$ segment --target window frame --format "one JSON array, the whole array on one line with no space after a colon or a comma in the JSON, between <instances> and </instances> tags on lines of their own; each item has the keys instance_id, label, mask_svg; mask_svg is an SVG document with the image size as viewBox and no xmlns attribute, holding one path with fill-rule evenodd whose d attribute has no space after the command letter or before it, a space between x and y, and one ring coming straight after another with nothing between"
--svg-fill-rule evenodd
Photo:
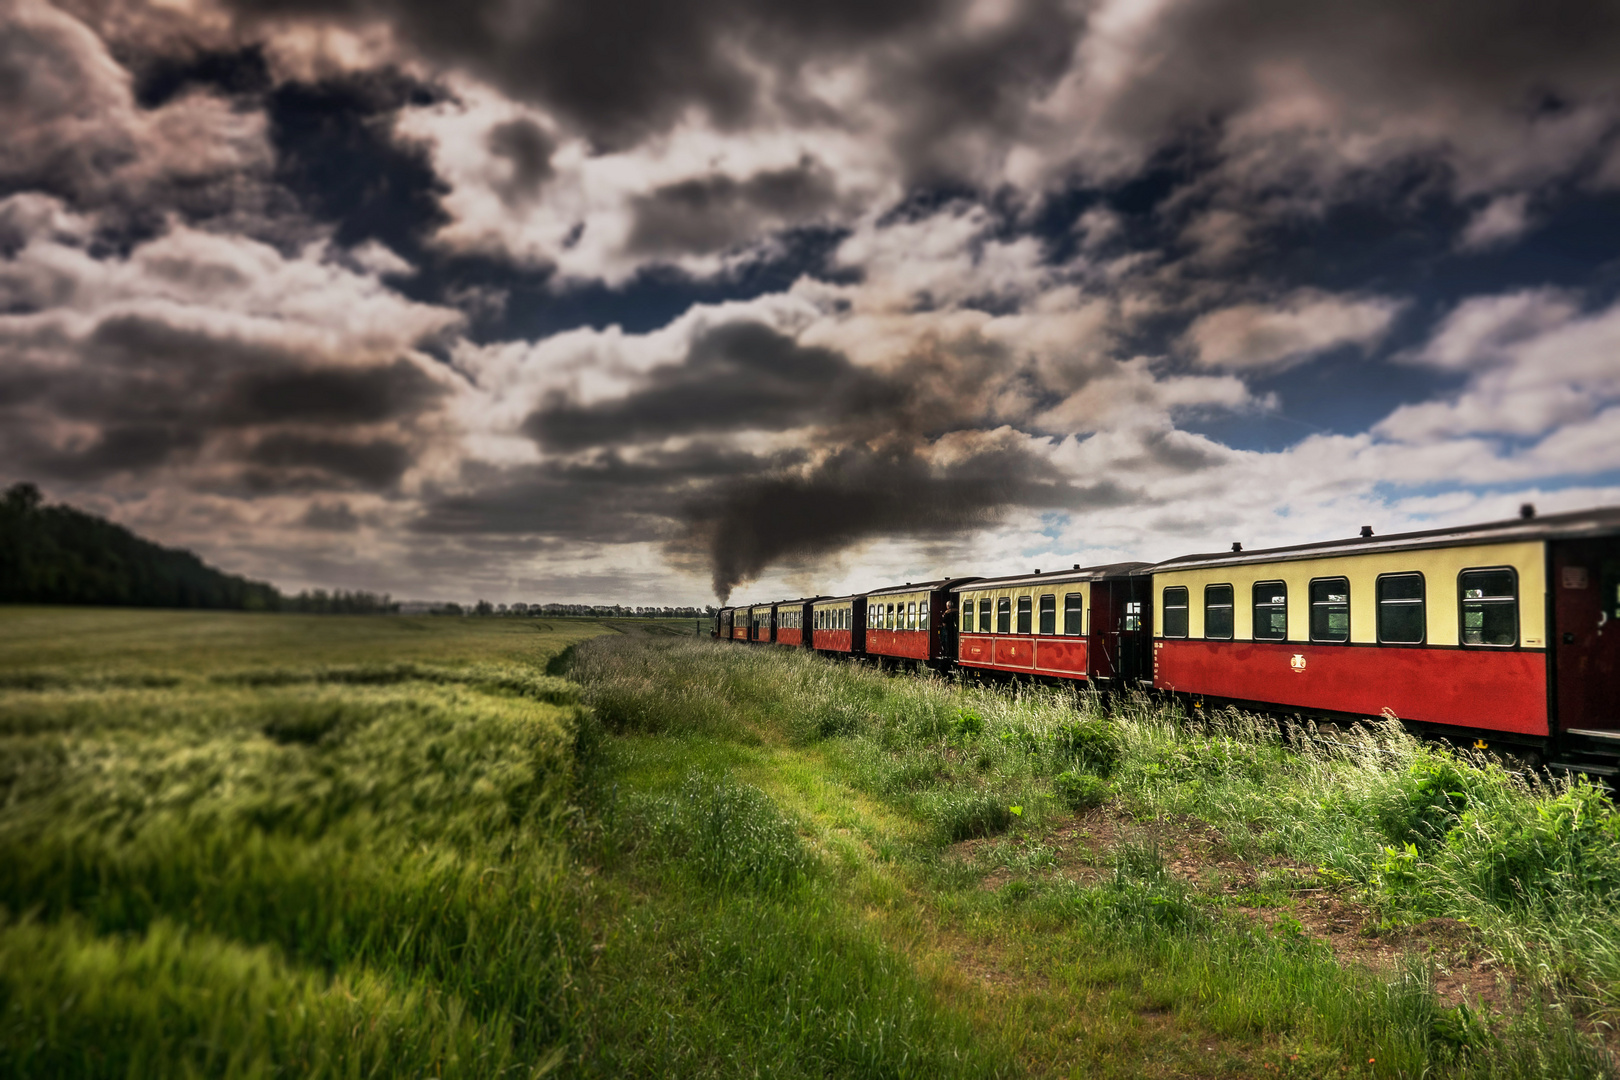
<instances>
[{"instance_id":1,"label":"window frame","mask_svg":"<svg viewBox=\"0 0 1620 1080\"><path fill-rule=\"evenodd\" d=\"M1012 634L1013 616L1012 599L1010 595L1003 595L997 598L996 609L996 634Z\"/></svg>"},{"instance_id":2,"label":"window frame","mask_svg":"<svg viewBox=\"0 0 1620 1080\"><path fill-rule=\"evenodd\" d=\"M1086 594L1082 592L1064 593L1063 626L1063 636L1084 637L1084 620L1086 605ZM1073 609L1077 616L1077 625L1075 629L1069 630L1069 614L1071 610L1069 601L1072 597L1079 602Z\"/></svg>"},{"instance_id":3,"label":"window frame","mask_svg":"<svg viewBox=\"0 0 1620 1080\"><path fill-rule=\"evenodd\" d=\"M1520 580L1518 569L1510 564L1480 567L1465 567L1458 572L1456 585L1458 605L1458 643L1460 647L1472 649L1492 649L1496 650L1517 649L1522 647ZM1512 606L1514 615L1514 639L1510 644L1471 643L1466 640L1466 613L1464 604L1468 603L1463 585L1464 576L1473 573L1504 573L1509 574L1513 582ZM1486 602L1500 602L1500 598L1478 598Z\"/></svg>"},{"instance_id":4,"label":"window frame","mask_svg":"<svg viewBox=\"0 0 1620 1080\"><path fill-rule=\"evenodd\" d=\"M1160 636L1167 639L1182 640L1190 640L1190 587L1185 585L1165 586L1161 589L1161 607L1163 614ZM1183 611L1185 620L1181 634L1170 633L1170 610ZM1181 593L1181 604L1171 605L1171 593Z\"/></svg>"},{"instance_id":5,"label":"window frame","mask_svg":"<svg viewBox=\"0 0 1620 1080\"><path fill-rule=\"evenodd\" d=\"M966 597L962 597L958 623L958 630L963 633L974 633L975 622L973 601Z\"/></svg>"},{"instance_id":6,"label":"window frame","mask_svg":"<svg viewBox=\"0 0 1620 1080\"><path fill-rule=\"evenodd\" d=\"M1201 637L1205 640L1230 641L1235 640L1235 589L1231 583L1208 583L1203 586L1204 633ZM1210 591L1221 589L1227 590L1228 602L1225 606L1230 613L1230 623L1227 634L1222 635L1211 635L1210 630L1210 613L1212 609Z\"/></svg>"},{"instance_id":7,"label":"window frame","mask_svg":"<svg viewBox=\"0 0 1620 1080\"><path fill-rule=\"evenodd\" d=\"M983 634L994 634L993 616L995 611L991 596L982 596L979 601L979 624L980 628L977 632Z\"/></svg>"},{"instance_id":8,"label":"window frame","mask_svg":"<svg viewBox=\"0 0 1620 1080\"><path fill-rule=\"evenodd\" d=\"M1350 644L1352 640L1353 628L1350 581L1347 575L1340 574L1309 579L1307 589L1307 641L1318 644ZM1317 583L1344 582L1344 604L1346 623L1343 639L1329 638L1316 637L1314 613L1318 605L1314 598L1314 590ZM1332 602L1324 602L1320 605L1325 608L1339 606Z\"/></svg>"},{"instance_id":9,"label":"window frame","mask_svg":"<svg viewBox=\"0 0 1620 1080\"><path fill-rule=\"evenodd\" d=\"M1381 574L1375 578L1375 637L1379 645L1418 646L1427 645L1427 597L1426 576L1420 571L1401 571ZM1383 583L1387 580L1415 577L1420 584L1420 597L1415 601L1421 614L1422 631L1417 641L1387 641L1384 637L1384 612L1386 603L1403 606L1414 603L1411 599L1402 598L1386 601L1381 595Z\"/></svg>"},{"instance_id":10,"label":"window frame","mask_svg":"<svg viewBox=\"0 0 1620 1080\"><path fill-rule=\"evenodd\" d=\"M918 605L916 601L910 601L906 603L905 629L909 631L914 631L918 629Z\"/></svg>"},{"instance_id":11,"label":"window frame","mask_svg":"<svg viewBox=\"0 0 1620 1080\"><path fill-rule=\"evenodd\" d=\"M1022 594L1017 597L1016 612L1016 634L1023 636L1033 636L1034 623L1033 614L1033 594Z\"/></svg>"},{"instance_id":12,"label":"window frame","mask_svg":"<svg viewBox=\"0 0 1620 1080\"><path fill-rule=\"evenodd\" d=\"M1057 594L1042 594L1038 597L1036 626L1038 634L1042 636L1057 636Z\"/></svg>"},{"instance_id":13,"label":"window frame","mask_svg":"<svg viewBox=\"0 0 1620 1080\"><path fill-rule=\"evenodd\" d=\"M1251 639L1257 642L1285 642L1289 641L1288 626L1289 607L1288 600L1288 583L1282 580L1256 581L1251 587ZM1281 636L1261 635L1258 628L1262 625L1261 612L1264 608L1268 614L1279 607L1282 611L1284 627ZM1259 598L1261 588L1272 590L1281 590L1283 598L1281 605L1269 601L1262 603ZM1264 621L1269 626L1269 618Z\"/></svg>"}]
</instances>

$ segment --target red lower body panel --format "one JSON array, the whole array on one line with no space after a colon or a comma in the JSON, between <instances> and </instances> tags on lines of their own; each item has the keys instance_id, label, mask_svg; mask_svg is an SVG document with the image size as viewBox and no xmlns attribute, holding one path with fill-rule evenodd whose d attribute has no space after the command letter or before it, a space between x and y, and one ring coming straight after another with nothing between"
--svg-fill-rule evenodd
<instances>
[{"instance_id":1,"label":"red lower body panel","mask_svg":"<svg viewBox=\"0 0 1620 1080\"><path fill-rule=\"evenodd\" d=\"M812 647L818 650L848 653L852 651L852 632L848 630L812 630Z\"/></svg>"},{"instance_id":2,"label":"red lower body panel","mask_svg":"<svg viewBox=\"0 0 1620 1080\"><path fill-rule=\"evenodd\" d=\"M1087 646L1084 638L987 635L963 634L959 640L959 663L973 667L1033 673L1083 679L1087 677Z\"/></svg>"},{"instance_id":3,"label":"red lower body panel","mask_svg":"<svg viewBox=\"0 0 1620 1080\"><path fill-rule=\"evenodd\" d=\"M1154 685L1162 689L1311 709L1375 716L1388 711L1405 720L1535 735L1547 735L1545 655L1539 651L1376 646L1367 647L1277 643L1160 640L1155 642Z\"/></svg>"},{"instance_id":4,"label":"red lower body panel","mask_svg":"<svg viewBox=\"0 0 1620 1080\"><path fill-rule=\"evenodd\" d=\"M778 644L798 646L803 643L803 632L801 628L794 627L790 628L778 628L776 640Z\"/></svg>"},{"instance_id":5,"label":"red lower body panel","mask_svg":"<svg viewBox=\"0 0 1620 1080\"><path fill-rule=\"evenodd\" d=\"M867 631L866 650L867 654L926 660L931 659L930 632L923 630L889 630L871 629Z\"/></svg>"},{"instance_id":6,"label":"red lower body panel","mask_svg":"<svg viewBox=\"0 0 1620 1080\"><path fill-rule=\"evenodd\" d=\"M738 627L733 630L732 635L733 640L739 640L744 641L748 640L748 632L746 627Z\"/></svg>"}]
</instances>

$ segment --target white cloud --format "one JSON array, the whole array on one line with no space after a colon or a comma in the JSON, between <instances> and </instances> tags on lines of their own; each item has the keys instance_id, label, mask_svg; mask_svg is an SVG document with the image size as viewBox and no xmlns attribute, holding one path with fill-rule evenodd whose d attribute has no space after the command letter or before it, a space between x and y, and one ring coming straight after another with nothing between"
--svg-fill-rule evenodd
<instances>
[{"instance_id":1,"label":"white cloud","mask_svg":"<svg viewBox=\"0 0 1620 1080\"><path fill-rule=\"evenodd\" d=\"M1448 316L1427 345L1410 359L1445 370L1469 372L1468 382L1460 392L1447 398L1403 405L1373 429L1380 435L1406 443L1423 443L1472 435L1538 437L1564 426L1590 422L1607 406L1620 400L1620 303L1593 313L1580 314L1571 295L1555 290L1534 290L1466 301Z\"/></svg>"},{"instance_id":2,"label":"white cloud","mask_svg":"<svg viewBox=\"0 0 1620 1080\"><path fill-rule=\"evenodd\" d=\"M1528 198L1523 192L1498 196L1491 200L1477 212L1464 229L1458 240L1459 248L1466 251L1477 251L1502 246L1516 240L1530 229L1531 221L1528 211Z\"/></svg>"},{"instance_id":3,"label":"white cloud","mask_svg":"<svg viewBox=\"0 0 1620 1080\"><path fill-rule=\"evenodd\" d=\"M1336 296L1311 289L1301 289L1272 304L1238 304L1200 316L1187 331L1187 340L1198 366L1252 371L1273 370L1298 364L1318 354L1347 345L1368 349L1382 340L1403 305L1398 301L1383 297Z\"/></svg>"}]
</instances>

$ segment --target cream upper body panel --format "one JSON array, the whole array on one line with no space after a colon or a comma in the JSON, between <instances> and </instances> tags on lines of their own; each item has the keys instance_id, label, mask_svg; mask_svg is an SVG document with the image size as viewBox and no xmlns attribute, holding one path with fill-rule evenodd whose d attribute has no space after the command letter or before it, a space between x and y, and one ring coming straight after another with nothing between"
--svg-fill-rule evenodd
<instances>
[{"instance_id":1,"label":"cream upper body panel","mask_svg":"<svg viewBox=\"0 0 1620 1080\"><path fill-rule=\"evenodd\" d=\"M1377 580L1382 574L1422 573L1425 587L1426 645L1453 646L1460 644L1459 575L1465 570L1511 567L1517 574L1519 645L1534 648L1544 648L1545 600L1544 544L1540 541L1518 542L1400 550L1203 567L1177 568L1153 573L1154 637L1163 637L1165 589L1180 586L1188 588L1188 637L1201 639L1205 634L1203 592L1205 585L1228 584L1233 587L1234 640L1253 640L1252 587L1257 583L1282 581L1287 587L1287 641L1309 641L1311 580L1344 576L1350 585L1350 643L1377 642Z\"/></svg>"},{"instance_id":2,"label":"cream upper body panel","mask_svg":"<svg viewBox=\"0 0 1620 1080\"><path fill-rule=\"evenodd\" d=\"M1038 620L1041 596L1055 596L1057 633L1062 636L1070 631L1065 625L1066 596L1080 594L1082 613L1089 608L1091 582L1070 580L1043 584L1027 582L1008 586L980 588L964 588L959 591L964 612L969 603L974 604L976 613L980 600L991 600L992 617L999 609L999 600L1007 598L1015 618L1020 596L1029 598L1033 618ZM980 626L976 614L972 633L991 632L991 628Z\"/></svg>"}]
</instances>

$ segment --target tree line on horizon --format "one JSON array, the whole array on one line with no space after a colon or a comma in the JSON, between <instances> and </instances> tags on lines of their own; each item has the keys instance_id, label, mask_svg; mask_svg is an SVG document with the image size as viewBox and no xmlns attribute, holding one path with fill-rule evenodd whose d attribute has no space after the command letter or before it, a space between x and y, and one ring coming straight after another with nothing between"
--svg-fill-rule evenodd
<instances>
[{"instance_id":1,"label":"tree line on horizon","mask_svg":"<svg viewBox=\"0 0 1620 1080\"><path fill-rule=\"evenodd\" d=\"M30 482L13 483L0 498L0 602L352 614L396 612L399 605L388 597L360 590L314 590L286 596L273 585L211 568L191 551L165 547L142 538L123 526L67 505L45 505L39 488Z\"/></svg>"},{"instance_id":2,"label":"tree line on horizon","mask_svg":"<svg viewBox=\"0 0 1620 1080\"><path fill-rule=\"evenodd\" d=\"M46 505L40 489L31 482L13 483L0 498L0 603L19 603L293 612L323 614L398 614L402 605L387 595L360 590L306 590L290 596L270 584L211 568L191 551L158 545L109 520L64 504ZM587 617L692 618L712 616L716 608L538 603L495 604L481 599L474 604L440 603L427 608L429 614L522 617Z\"/></svg>"}]
</instances>

